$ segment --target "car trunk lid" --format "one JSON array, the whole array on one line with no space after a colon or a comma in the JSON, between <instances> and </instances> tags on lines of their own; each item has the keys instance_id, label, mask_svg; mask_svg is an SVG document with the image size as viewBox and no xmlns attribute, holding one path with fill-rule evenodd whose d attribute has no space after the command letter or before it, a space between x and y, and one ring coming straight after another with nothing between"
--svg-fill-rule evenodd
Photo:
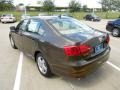
<instances>
[{"instance_id":1,"label":"car trunk lid","mask_svg":"<svg viewBox=\"0 0 120 90\"><path fill-rule=\"evenodd\" d=\"M66 33L64 31L64 36L69 39L76 42L76 46L82 45L86 45L91 47L91 51L89 55L88 56L88 57L85 56L86 58L91 57L95 56L103 52L103 50L104 52L107 47L107 41L106 43L107 38L107 34L104 33L100 31L94 30L90 32L78 32L80 33L76 32L78 33L73 33L74 31L71 33L70 32Z\"/></svg>"}]
</instances>

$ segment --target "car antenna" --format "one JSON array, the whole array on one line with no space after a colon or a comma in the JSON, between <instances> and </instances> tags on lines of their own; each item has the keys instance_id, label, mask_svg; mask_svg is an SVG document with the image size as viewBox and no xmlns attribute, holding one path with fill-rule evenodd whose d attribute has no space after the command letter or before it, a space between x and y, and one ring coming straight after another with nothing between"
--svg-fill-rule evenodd
<instances>
[{"instance_id":1,"label":"car antenna","mask_svg":"<svg viewBox=\"0 0 120 90\"><path fill-rule=\"evenodd\" d=\"M58 17L61 19L61 13Z\"/></svg>"}]
</instances>

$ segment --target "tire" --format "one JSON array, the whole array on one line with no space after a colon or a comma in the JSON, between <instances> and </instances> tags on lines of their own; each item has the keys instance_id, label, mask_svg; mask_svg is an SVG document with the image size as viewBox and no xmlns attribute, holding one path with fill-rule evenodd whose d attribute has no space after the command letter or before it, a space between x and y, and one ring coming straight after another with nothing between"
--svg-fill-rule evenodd
<instances>
[{"instance_id":1,"label":"tire","mask_svg":"<svg viewBox=\"0 0 120 90\"><path fill-rule=\"evenodd\" d=\"M14 40L10 35L10 42L13 49L17 49L17 48L14 42Z\"/></svg>"},{"instance_id":2,"label":"tire","mask_svg":"<svg viewBox=\"0 0 120 90\"><path fill-rule=\"evenodd\" d=\"M114 28L112 31L112 35L115 37L116 37L120 36L120 30L118 28Z\"/></svg>"},{"instance_id":3,"label":"tire","mask_svg":"<svg viewBox=\"0 0 120 90\"><path fill-rule=\"evenodd\" d=\"M50 77L54 74L52 74L49 66L47 62L43 56L41 55L43 54L38 53L36 56L37 66L39 71L43 76L48 77Z\"/></svg>"},{"instance_id":4,"label":"tire","mask_svg":"<svg viewBox=\"0 0 120 90\"><path fill-rule=\"evenodd\" d=\"M1 23L6 24L8 22L3 22Z\"/></svg>"}]
</instances>

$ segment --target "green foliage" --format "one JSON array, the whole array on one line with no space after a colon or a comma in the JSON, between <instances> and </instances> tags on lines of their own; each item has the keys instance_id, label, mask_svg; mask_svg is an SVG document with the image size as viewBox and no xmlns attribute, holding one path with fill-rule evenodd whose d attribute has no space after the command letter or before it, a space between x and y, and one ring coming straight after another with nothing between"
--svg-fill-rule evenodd
<instances>
[{"instance_id":1,"label":"green foliage","mask_svg":"<svg viewBox=\"0 0 120 90\"><path fill-rule=\"evenodd\" d=\"M114 4L116 10L120 11L120 0L113 0Z\"/></svg>"},{"instance_id":2,"label":"green foliage","mask_svg":"<svg viewBox=\"0 0 120 90\"><path fill-rule=\"evenodd\" d=\"M7 11L15 9L14 8L14 6L12 0L1 0L0 3L0 11Z\"/></svg>"},{"instance_id":3,"label":"green foliage","mask_svg":"<svg viewBox=\"0 0 120 90\"><path fill-rule=\"evenodd\" d=\"M99 2L102 6L102 10L105 11L117 10L120 11L120 0L102 0Z\"/></svg>"},{"instance_id":4,"label":"green foliage","mask_svg":"<svg viewBox=\"0 0 120 90\"><path fill-rule=\"evenodd\" d=\"M86 12L88 9L87 5L83 5L82 10Z\"/></svg>"},{"instance_id":5,"label":"green foliage","mask_svg":"<svg viewBox=\"0 0 120 90\"><path fill-rule=\"evenodd\" d=\"M43 3L43 10L47 12L55 11L54 10L55 6L53 1L51 0L45 0Z\"/></svg>"},{"instance_id":6,"label":"green foliage","mask_svg":"<svg viewBox=\"0 0 120 90\"><path fill-rule=\"evenodd\" d=\"M69 5L70 12L75 12L80 11L81 7L81 4L78 2L74 0L72 0L69 4Z\"/></svg>"},{"instance_id":7,"label":"green foliage","mask_svg":"<svg viewBox=\"0 0 120 90\"><path fill-rule=\"evenodd\" d=\"M101 0L100 3L102 6L102 10L105 11L111 10L111 0Z\"/></svg>"}]
</instances>

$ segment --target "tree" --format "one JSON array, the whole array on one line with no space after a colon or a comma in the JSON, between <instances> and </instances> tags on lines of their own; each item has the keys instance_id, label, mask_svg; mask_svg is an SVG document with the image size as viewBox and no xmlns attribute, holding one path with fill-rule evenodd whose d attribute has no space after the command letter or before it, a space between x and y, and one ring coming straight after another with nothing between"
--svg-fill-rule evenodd
<instances>
[{"instance_id":1,"label":"tree","mask_svg":"<svg viewBox=\"0 0 120 90\"><path fill-rule=\"evenodd\" d=\"M51 0L45 0L43 3L43 10L49 12L54 11L55 6L53 1Z\"/></svg>"},{"instance_id":2,"label":"tree","mask_svg":"<svg viewBox=\"0 0 120 90\"><path fill-rule=\"evenodd\" d=\"M113 0L114 5L114 9L120 11L120 0Z\"/></svg>"},{"instance_id":3,"label":"tree","mask_svg":"<svg viewBox=\"0 0 120 90\"><path fill-rule=\"evenodd\" d=\"M37 4L42 5L43 3L43 1L37 1Z\"/></svg>"},{"instance_id":4,"label":"tree","mask_svg":"<svg viewBox=\"0 0 120 90\"><path fill-rule=\"evenodd\" d=\"M81 7L81 4L78 2L74 0L72 0L69 4L69 5L70 12L75 12L80 11Z\"/></svg>"},{"instance_id":5,"label":"tree","mask_svg":"<svg viewBox=\"0 0 120 90\"><path fill-rule=\"evenodd\" d=\"M105 11L118 10L120 10L120 0L102 0L99 2L102 6L102 10Z\"/></svg>"},{"instance_id":6,"label":"tree","mask_svg":"<svg viewBox=\"0 0 120 90\"><path fill-rule=\"evenodd\" d=\"M18 6L24 6L24 4L23 3L19 3Z\"/></svg>"},{"instance_id":7,"label":"tree","mask_svg":"<svg viewBox=\"0 0 120 90\"><path fill-rule=\"evenodd\" d=\"M102 0L99 2L102 6L102 10L105 11L107 11L111 9L111 5L110 1L112 0Z\"/></svg>"},{"instance_id":8,"label":"tree","mask_svg":"<svg viewBox=\"0 0 120 90\"><path fill-rule=\"evenodd\" d=\"M0 3L4 3L13 4L13 0L0 0Z\"/></svg>"},{"instance_id":9,"label":"tree","mask_svg":"<svg viewBox=\"0 0 120 90\"><path fill-rule=\"evenodd\" d=\"M14 6L12 0L0 0L0 11L4 11L13 10L14 8Z\"/></svg>"},{"instance_id":10,"label":"tree","mask_svg":"<svg viewBox=\"0 0 120 90\"><path fill-rule=\"evenodd\" d=\"M88 8L87 5L83 5L83 11L85 11L86 12Z\"/></svg>"}]
</instances>

